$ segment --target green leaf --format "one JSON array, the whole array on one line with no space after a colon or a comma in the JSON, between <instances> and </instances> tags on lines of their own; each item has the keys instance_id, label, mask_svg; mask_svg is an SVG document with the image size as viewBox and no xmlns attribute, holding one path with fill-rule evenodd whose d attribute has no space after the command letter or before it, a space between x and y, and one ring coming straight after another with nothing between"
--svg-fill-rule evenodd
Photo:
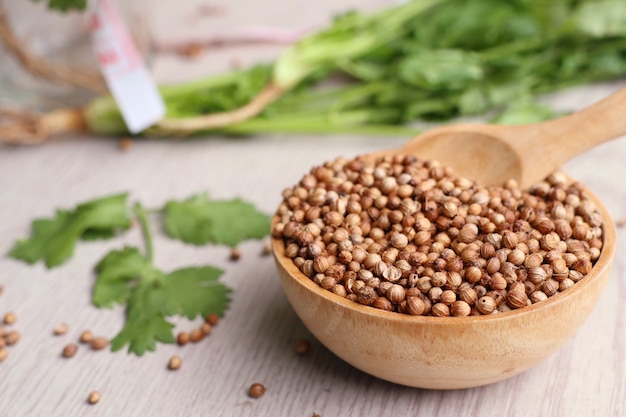
<instances>
[{"instance_id":1,"label":"green leaf","mask_svg":"<svg viewBox=\"0 0 626 417\"><path fill-rule=\"evenodd\" d=\"M607 1L599 1L584 3L575 11L573 19L575 26L581 31L594 37L600 38L614 36L622 36L626 35L626 3L621 0L612 0Z\"/></svg>"},{"instance_id":2,"label":"green leaf","mask_svg":"<svg viewBox=\"0 0 626 417\"><path fill-rule=\"evenodd\" d=\"M119 194L90 201L78 206L72 211L58 210L54 218L44 219L37 219L32 222L32 234L27 240L18 240L9 253L11 257L33 264L41 260L50 268L61 265L72 256L76 242L79 238L109 237L119 230L129 228L131 223L126 205L127 194Z\"/></svg>"},{"instance_id":3,"label":"green leaf","mask_svg":"<svg viewBox=\"0 0 626 417\"><path fill-rule=\"evenodd\" d=\"M478 58L470 52L448 49L426 50L417 51L402 61L398 69L398 77L403 81L413 86L428 89L441 88L452 89L465 87L483 78L483 69Z\"/></svg>"},{"instance_id":4,"label":"green leaf","mask_svg":"<svg viewBox=\"0 0 626 417\"><path fill-rule=\"evenodd\" d=\"M156 342L173 343L175 339L173 332L174 325L166 320L163 306L167 302L167 298L162 288L155 282L143 281L135 287L128 301L128 306L126 312L126 322L122 330L111 342L111 351L118 351L128 344L128 352L141 356L147 351L154 351L156 347Z\"/></svg>"},{"instance_id":5,"label":"green leaf","mask_svg":"<svg viewBox=\"0 0 626 417\"><path fill-rule=\"evenodd\" d=\"M165 207L165 223L167 232L170 236L191 244L200 245L209 243L222 244L232 247L236 246L242 241L248 239L260 239L269 234L271 221L269 216L256 210L253 205L240 199L224 201L211 201L206 194L200 194L183 201L169 201Z\"/></svg>"},{"instance_id":6,"label":"green leaf","mask_svg":"<svg viewBox=\"0 0 626 417\"><path fill-rule=\"evenodd\" d=\"M137 248L128 247L120 251L112 251L101 260L96 267L98 278L93 293L93 303L98 307L111 307L116 303L124 304L130 299L133 289L143 280L149 279L152 282L164 280L165 275L153 267L149 260L142 255Z\"/></svg>"},{"instance_id":7,"label":"green leaf","mask_svg":"<svg viewBox=\"0 0 626 417\"><path fill-rule=\"evenodd\" d=\"M556 115L553 109L546 105L530 101L521 101L510 106L503 112L496 117L492 122L497 124L514 125L518 125L536 123L554 118Z\"/></svg>"},{"instance_id":8,"label":"green leaf","mask_svg":"<svg viewBox=\"0 0 626 417\"><path fill-rule=\"evenodd\" d=\"M85 9L87 4L87 0L49 0L47 5L49 9L51 9L64 12L72 10L79 10L81 11ZM41 0L33 0L38 2Z\"/></svg>"},{"instance_id":9,"label":"green leaf","mask_svg":"<svg viewBox=\"0 0 626 417\"><path fill-rule=\"evenodd\" d=\"M489 108L489 100L484 91L481 88L476 87L465 90L459 98L459 110L461 115L475 115L483 113Z\"/></svg>"},{"instance_id":10,"label":"green leaf","mask_svg":"<svg viewBox=\"0 0 626 417\"><path fill-rule=\"evenodd\" d=\"M118 303L126 306L126 319L124 327L111 343L112 351L118 351L128 344L128 352L140 355L156 349L156 342L174 343L173 325L166 319L170 316L181 315L191 319L213 313L223 315L230 302L230 289L218 281L223 271L211 266L185 268L166 274L155 268L147 258L141 254L137 248L128 247L121 250L110 251L96 266L97 280L94 288L92 302L99 307L110 307Z\"/></svg>"},{"instance_id":11,"label":"green leaf","mask_svg":"<svg viewBox=\"0 0 626 417\"><path fill-rule=\"evenodd\" d=\"M164 290L167 297L170 314L180 314L192 320L199 315L205 316L210 313L215 313L221 316L229 305L230 300L229 295L232 290L216 280L222 275L223 271L214 267L207 266L205 267L190 267L175 271L168 275L164 284Z\"/></svg>"}]
</instances>

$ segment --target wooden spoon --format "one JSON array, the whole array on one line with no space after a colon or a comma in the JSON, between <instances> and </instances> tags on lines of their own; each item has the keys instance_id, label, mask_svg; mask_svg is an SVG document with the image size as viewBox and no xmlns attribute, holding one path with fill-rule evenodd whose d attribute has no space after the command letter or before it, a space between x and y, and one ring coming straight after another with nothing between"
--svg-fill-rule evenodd
<instances>
[{"instance_id":1,"label":"wooden spoon","mask_svg":"<svg viewBox=\"0 0 626 417\"><path fill-rule=\"evenodd\" d=\"M626 134L626 87L593 105L573 114L554 120L531 125L515 126L467 124L446 126L428 131L414 138L403 147L400 152L416 155L423 159L435 159L454 169L455 174L476 180L485 185L501 184L508 179L515 179L521 187L525 188L541 180L572 158L593 147ZM398 149L381 153L398 152Z\"/></svg>"}]
</instances>

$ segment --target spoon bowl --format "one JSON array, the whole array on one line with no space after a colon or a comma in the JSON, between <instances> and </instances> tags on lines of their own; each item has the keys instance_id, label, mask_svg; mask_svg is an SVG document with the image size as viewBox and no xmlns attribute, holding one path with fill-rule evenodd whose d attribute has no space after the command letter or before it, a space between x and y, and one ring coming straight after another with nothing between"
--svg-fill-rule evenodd
<instances>
[{"instance_id":1,"label":"spoon bowl","mask_svg":"<svg viewBox=\"0 0 626 417\"><path fill-rule=\"evenodd\" d=\"M615 253L615 228L606 209L598 199L586 189L586 194L593 200L605 221L603 232L603 248L600 256L589 274L566 291L540 302L517 310L482 316L452 317L411 316L361 305L334 294L322 288L305 276L286 255L282 239L272 239L274 257L284 291L290 303L303 323L319 341L340 358L362 371L382 379L407 386L432 389L460 389L490 384L516 375L536 365L559 349L577 330L587 318L598 301L609 276Z\"/></svg>"}]
</instances>

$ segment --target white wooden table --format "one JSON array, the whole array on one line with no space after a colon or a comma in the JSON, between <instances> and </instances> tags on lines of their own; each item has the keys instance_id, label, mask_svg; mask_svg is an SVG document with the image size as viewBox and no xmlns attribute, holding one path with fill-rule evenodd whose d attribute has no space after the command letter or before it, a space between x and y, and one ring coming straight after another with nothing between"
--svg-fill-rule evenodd
<instances>
[{"instance_id":1,"label":"white wooden table","mask_svg":"<svg viewBox=\"0 0 626 417\"><path fill-rule=\"evenodd\" d=\"M297 181L312 166L340 155L349 156L402 144L405 138L339 136L317 137L278 135L243 139L209 138L182 142L158 141L135 141L130 151L122 152L113 139L85 137L62 138L38 147L0 147L0 284L5 288L0 300L0 314L14 310L22 338L0 365L0 416L250 416L369 416L492 417L585 416L617 417L626 415L626 257L626 229L618 229L618 251L610 281L596 309L571 341L540 365L518 376L490 386L456 391L432 391L408 388L375 379L347 365L314 340L291 309L282 291L271 257L261 257L262 242L249 242L241 246L243 256L238 263L229 262L227 249L216 247L191 247L156 234L155 257L157 266L165 270L210 263L226 269L222 280L234 289L232 306L210 336L200 343L186 346L158 345L157 351L139 358L122 352L92 351L82 346L74 358L65 359L60 356L63 345L76 340L83 329L112 338L123 325L123 309L99 310L90 304L94 264L110 249L141 242L138 229L111 241L80 244L72 261L49 272L40 265L30 266L5 257L16 239L26 236L33 218L50 216L56 210L96 197L126 190L147 206L158 206L170 199L207 191L216 198L243 197L270 214L278 205L281 190ZM605 202L614 219L626 218L626 138L601 146L567 164L566 172L585 183ZM552 100L564 108L579 108L594 101L620 86L616 84L577 89L557 96ZM256 381L268 387L265 395L257 400L247 396L247 388ZM295 340L308 339L313 345L309 355L299 356L293 350ZM174 372L165 369L169 358L176 354L183 359L182 369ZM96 406L85 403L90 391L98 390L103 398ZM69 330L65 336L52 335L54 325L67 322ZM178 320L176 330L188 330L199 324Z\"/></svg>"}]
</instances>

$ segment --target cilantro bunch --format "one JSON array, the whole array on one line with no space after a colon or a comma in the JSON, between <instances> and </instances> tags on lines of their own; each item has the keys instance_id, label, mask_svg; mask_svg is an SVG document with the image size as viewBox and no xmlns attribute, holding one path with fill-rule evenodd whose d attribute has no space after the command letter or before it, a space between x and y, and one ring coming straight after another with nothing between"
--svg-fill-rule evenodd
<instances>
[{"instance_id":1,"label":"cilantro bunch","mask_svg":"<svg viewBox=\"0 0 626 417\"><path fill-rule=\"evenodd\" d=\"M153 263L153 241L148 212L139 202L131 209L128 204L128 194L124 193L96 199L78 205L72 210L57 210L53 218L37 219L32 222L32 234L26 239L18 240L10 251L9 256L32 264L42 261L49 268L58 267L70 259L78 241L111 238L130 228L134 219L140 225L145 243L145 254L134 246L108 252L94 268L97 276L92 295L92 303L99 308L109 308L119 303L127 308L125 326L111 342L112 351L118 351L128 344L128 351L140 355L156 349L156 342L174 343L173 325L168 317L183 316L192 319L214 313L223 316L230 303L231 289L218 281L224 271L211 265L187 267L169 272L160 271ZM270 233L270 216L260 212L251 204L239 199L223 201L212 200L205 194L200 194L183 201L168 201L162 209L156 211L164 223L166 233L171 237L193 245L218 244L233 247L248 239L261 239Z\"/></svg>"},{"instance_id":2,"label":"cilantro bunch","mask_svg":"<svg viewBox=\"0 0 626 417\"><path fill-rule=\"evenodd\" d=\"M619 0L552 0L548 2L521 0L412 0L371 13L349 12L337 16L325 27L306 36L288 48L272 62L254 65L178 85L161 86L160 91L167 108L166 118L145 133L177 136L209 133L243 135L276 132L307 133L336 133L341 132L412 136L416 133L412 123L422 121L444 121L457 117L482 115L500 124L522 124L551 119L560 114L538 100L541 95L599 81L620 79L626 77L626 2ZM109 94L95 99L80 111L90 133L107 135L127 135L128 131L118 106ZM81 9L85 0L46 0L49 6L58 10ZM73 131L69 125L62 128Z\"/></svg>"}]
</instances>

